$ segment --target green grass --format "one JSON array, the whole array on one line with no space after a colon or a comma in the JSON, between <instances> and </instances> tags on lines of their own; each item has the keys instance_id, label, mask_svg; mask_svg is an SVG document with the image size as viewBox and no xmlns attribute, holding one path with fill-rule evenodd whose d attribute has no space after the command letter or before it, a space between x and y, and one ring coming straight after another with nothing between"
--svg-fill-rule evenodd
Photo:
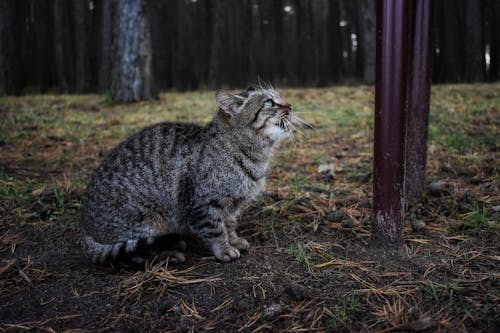
<instances>
[{"instance_id":1,"label":"green grass","mask_svg":"<svg viewBox=\"0 0 500 333\"><path fill-rule=\"evenodd\" d=\"M330 329L337 329L343 326L348 323L355 318L356 313L358 310L358 305L356 300L353 296L349 298L340 300L340 305L330 309L333 315L329 322Z\"/></svg>"},{"instance_id":2,"label":"green grass","mask_svg":"<svg viewBox=\"0 0 500 333\"><path fill-rule=\"evenodd\" d=\"M296 241L296 243L291 245L286 251L290 256L292 256L294 262L298 264L302 264L306 266L309 272L310 270L311 272L312 258L312 254L309 249L307 244L304 244L300 241Z\"/></svg>"},{"instance_id":3,"label":"green grass","mask_svg":"<svg viewBox=\"0 0 500 333\"><path fill-rule=\"evenodd\" d=\"M457 283L451 282L437 282L429 281L428 285L421 288L425 306L429 308L432 308L434 304L438 304L442 307L446 307L449 311L452 314L458 318L465 318L467 315L470 319L474 317L474 311L478 311L477 306L470 297L470 291Z\"/></svg>"},{"instance_id":4,"label":"green grass","mask_svg":"<svg viewBox=\"0 0 500 333\"><path fill-rule=\"evenodd\" d=\"M433 88L433 92L430 117L430 138L432 142L453 153L463 154L479 149L489 149L498 147L498 129L500 125L499 115L500 93L498 89L490 90L491 85L457 85L455 86L437 86Z\"/></svg>"},{"instance_id":5,"label":"green grass","mask_svg":"<svg viewBox=\"0 0 500 333\"><path fill-rule=\"evenodd\" d=\"M481 229L498 228L499 224L500 217L496 213L490 212L486 207L479 208L476 206L473 210L467 213L460 215L463 222L463 227L467 230L476 231Z\"/></svg>"},{"instance_id":6,"label":"green grass","mask_svg":"<svg viewBox=\"0 0 500 333\"><path fill-rule=\"evenodd\" d=\"M143 127L163 121L194 122L204 124L210 121L216 108L212 91L199 91L184 93L171 92L160 95L160 101L111 106L108 95L30 95L22 97L1 97L0 102L0 151L3 158L1 163L9 166L0 177L0 198L9 208L8 216L14 215L11 210L17 211L18 220L30 214L26 207L32 191L42 186L51 187L55 181L61 182L65 176L72 185L70 192L81 192L90 174L107 150ZM288 199L280 203L280 211L300 200L306 203L318 192L332 190L337 195L346 195L360 189L359 182L370 172L373 123L374 87L337 87L317 89L285 89L281 95L290 102L301 117L316 127L316 131L308 131L298 135L298 143L283 142L272 170L284 170L283 175L270 177L270 189L281 189ZM429 164L443 163L442 158L474 166L485 154L498 149L498 139L500 96L500 84L434 86L432 92ZM341 147L356 155L357 146L369 147L360 160L354 155L335 161L335 180L328 183L316 171L320 164L331 163L332 155ZM64 194L56 186L51 201L59 206L52 212L62 212L60 216L68 216L68 203ZM470 225L481 225L484 218L480 212L468 216ZM31 175L23 179L27 169ZM364 185L368 191L369 182Z\"/></svg>"},{"instance_id":7,"label":"green grass","mask_svg":"<svg viewBox=\"0 0 500 333\"><path fill-rule=\"evenodd\" d=\"M77 226L76 214L79 207L79 200L74 197L74 189L69 190L54 183L50 185L45 184L41 179L20 177L8 175L4 172L0 172L0 216L0 231L13 225L21 228L30 225L37 229L49 229L56 231L76 230Z\"/></svg>"}]
</instances>

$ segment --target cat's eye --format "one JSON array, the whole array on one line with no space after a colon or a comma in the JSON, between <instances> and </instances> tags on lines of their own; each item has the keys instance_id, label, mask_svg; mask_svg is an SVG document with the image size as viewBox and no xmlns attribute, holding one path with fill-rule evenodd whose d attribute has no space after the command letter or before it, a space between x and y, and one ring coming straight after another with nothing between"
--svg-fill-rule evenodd
<instances>
[{"instance_id":1,"label":"cat's eye","mask_svg":"<svg viewBox=\"0 0 500 333\"><path fill-rule=\"evenodd\" d=\"M264 107L273 107L275 104L273 100L269 99L270 100L266 100L263 104Z\"/></svg>"}]
</instances>

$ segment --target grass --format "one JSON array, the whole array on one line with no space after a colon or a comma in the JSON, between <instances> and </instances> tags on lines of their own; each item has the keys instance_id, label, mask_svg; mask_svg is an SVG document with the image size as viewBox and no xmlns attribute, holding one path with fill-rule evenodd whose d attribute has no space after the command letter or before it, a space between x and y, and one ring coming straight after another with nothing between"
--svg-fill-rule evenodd
<instances>
[{"instance_id":1,"label":"grass","mask_svg":"<svg viewBox=\"0 0 500 333\"><path fill-rule=\"evenodd\" d=\"M303 264L307 267L308 271L311 271L311 264L312 256L308 248L308 245L303 243L299 241L298 240L295 244L291 245L289 249L288 248L286 252L293 257L294 262L298 264Z\"/></svg>"},{"instance_id":2,"label":"grass","mask_svg":"<svg viewBox=\"0 0 500 333\"><path fill-rule=\"evenodd\" d=\"M500 101L500 93L497 91L481 91L481 84L470 89L469 86L458 85L449 90L447 94L441 94L433 100L433 109L430 116L430 139L442 147L452 153L462 154L475 151L478 147L485 148L498 148L497 132L500 125L497 108ZM466 86L470 93L463 95L462 93Z\"/></svg>"},{"instance_id":3,"label":"grass","mask_svg":"<svg viewBox=\"0 0 500 333\"><path fill-rule=\"evenodd\" d=\"M342 327L346 325L350 321L354 319L357 311L357 302L355 298L351 296L351 298L340 300L340 305L330 309L331 313L331 318L329 322L329 328L334 330Z\"/></svg>"},{"instance_id":4,"label":"grass","mask_svg":"<svg viewBox=\"0 0 500 333\"><path fill-rule=\"evenodd\" d=\"M460 215L463 219L463 225L466 229L479 230L477 229L499 228L499 218L494 213L490 213L489 210L484 207L482 208L475 207L475 209L470 212Z\"/></svg>"},{"instance_id":5,"label":"grass","mask_svg":"<svg viewBox=\"0 0 500 333\"><path fill-rule=\"evenodd\" d=\"M108 151L126 137L146 126L162 121L208 123L216 107L212 92L163 93L158 101L119 106L109 104L109 96L92 95L76 96L32 95L21 97L0 97L0 289L1 303L17 306L16 311L0 312L10 316L6 323L0 322L0 331L22 324L33 329L62 331L74 328L124 330L141 318L148 318L130 329L202 331L355 331L487 331L498 324L499 279L498 270L499 213L492 208L500 204L499 146L500 110L500 88L498 84L433 86L429 132L428 182L442 181L448 190L446 195L436 197L427 192L420 206L408 206L407 221L422 220L427 225L424 231L414 231L409 224L405 226L405 243L400 255L394 258L370 248L372 139L373 125L373 87L334 87L318 89L284 89L282 94L315 129L298 134L296 143L284 141L276 152L268 179L267 193L243 213L241 233L254 245L238 262L225 265L208 262L205 254L188 260L190 266L168 267L165 262L149 263L144 271L114 273L89 267L75 246L78 241L78 208L88 178ZM302 285L308 291L287 296L285 286L291 282ZM41 304L25 302L44 298L44 314L33 312ZM85 323L73 311L61 313L61 308L74 309L80 307ZM332 174L317 171L320 165L332 165ZM69 285L75 294L66 295L59 285Z\"/></svg>"}]
</instances>

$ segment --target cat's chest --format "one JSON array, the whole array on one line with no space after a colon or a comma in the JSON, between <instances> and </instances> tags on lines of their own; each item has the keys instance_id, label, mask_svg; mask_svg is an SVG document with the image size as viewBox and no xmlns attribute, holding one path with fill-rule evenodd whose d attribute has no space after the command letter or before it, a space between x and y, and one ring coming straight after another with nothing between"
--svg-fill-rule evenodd
<instances>
[{"instance_id":1,"label":"cat's chest","mask_svg":"<svg viewBox=\"0 0 500 333\"><path fill-rule=\"evenodd\" d=\"M224 197L220 203L224 202L228 203L227 205L223 204L224 207L229 211L238 211L249 204L254 201L263 193L265 189L266 183L265 178L256 182L250 183L246 183L242 184L243 186L231 193L229 197Z\"/></svg>"},{"instance_id":2,"label":"cat's chest","mask_svg":"<svg viewBox=\"0 0 500 333\"><path fill-rule=\"evenodd\" d=\"M250 201L250 200L254 200L260 195L264 192L266 184L266 180L264 177L256 181L247 181L243 182L241 190L240 196Z\"/></svg>"},{"instance_id":3,"label":"cat's chest","mask_svg":"<svg viewBox=\"0 0 500 333\"><path fill-rule=\"evenodd\" d=\"M266 182L265 178L261 178L260 180L254 181L246 179L238 179L238 182L234 182L232 187L227 188L223 191L218 193L233 198L237 198L242 203L248 203L257 199L264 191L266 186Z\"/></svg>"}]
</instances>

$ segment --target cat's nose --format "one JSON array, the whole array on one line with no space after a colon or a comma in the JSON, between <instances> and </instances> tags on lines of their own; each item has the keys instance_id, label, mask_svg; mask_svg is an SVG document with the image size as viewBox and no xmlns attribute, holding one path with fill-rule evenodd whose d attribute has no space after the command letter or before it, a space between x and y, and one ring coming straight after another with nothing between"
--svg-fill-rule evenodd
<instances>
[{"instance_id":1,"label":"cat's nose","mask_svg":"<svg viewBox=\"0 0 500 333\"><path fill-rule=\"evenodd\" d=\"M283 107L286 111L291 112L292 112L292 105L291 105L287 103L286 103L282 105L284 106Z\"/></svg>"}]
</instances>

